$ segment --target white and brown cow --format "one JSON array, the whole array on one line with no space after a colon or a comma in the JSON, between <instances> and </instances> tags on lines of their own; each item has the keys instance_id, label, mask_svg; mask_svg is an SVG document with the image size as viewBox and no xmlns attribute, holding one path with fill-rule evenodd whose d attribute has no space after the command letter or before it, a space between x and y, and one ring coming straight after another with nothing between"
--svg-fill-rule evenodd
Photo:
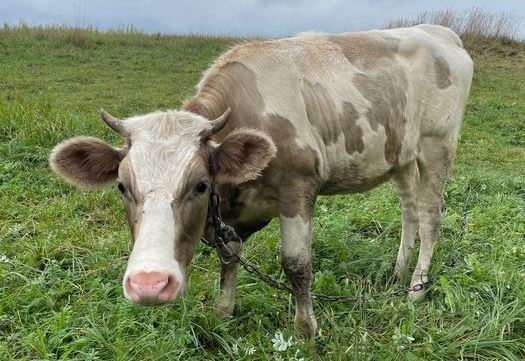
<instances>
[{"instance_id":1,"label":"white and brown cow","mask_svg":"<svg viewBox=\"0 0 525 361\"><path fill-rule=\"evenodd\" d=\"M144 304L165 303L180 294L187 282L187 269L207 222L212 167L221 201L220 206L224 219L244 239L263 227L274 217L279 217L282 237L282 264L295 292L296 306L295 326L303 335L315 335L317 328L310 291L311 264L312 214L317 195L359 192L370 189L390 179L397 185L402 205L402 236L395 269L397 276L405 273L418 230L421 243L417 265L412 276L411 287L426 281L434 245L440 232L443 191L455 154L459 130L472 78L473 64L457 35L441 26L422 25L409 28L340 34L304 33L291 38L255 42L236 46L221 56L205 74L197 87L197 94L178 111L156 112L119 121L103 111L103 120L124 137L127 145L118 150L96 138L76 137L59 144L52 153L50 162L53 169L70 183L82 188L100 187L116 181L127 213L134 244L123 281L124 294L128 299ZM222 265L219 309L227 315L233 312L237 264ZM422 297L424 289L408 295L413 298Z\"/></svg>"}]
</instances>

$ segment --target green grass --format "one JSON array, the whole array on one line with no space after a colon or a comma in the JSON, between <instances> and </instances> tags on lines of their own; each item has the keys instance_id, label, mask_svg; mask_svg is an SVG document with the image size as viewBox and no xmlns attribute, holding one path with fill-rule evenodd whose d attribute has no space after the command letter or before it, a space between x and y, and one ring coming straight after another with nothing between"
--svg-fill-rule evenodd
<instances>
[{"instance_id":1,"label":"green grass","mask_svg":"<svg viewBox=\"0 0 525 361\"><path fill-rule=\"evenodd\" d=\"M147 309L124 300L120 285L130 250L129 234L117 191L113 188L98 192L79 192L56 178L46 165L50 149L61 140L74 135L93 135L118 145L122 141L97 118L101 106L120 117L161 109L176 108L193 93L193 88L208 63L236 40L200 37L174 37L25 28L0 30L0 360L174 360L281 359L386 360L519 360L525 358L525 50L510 58L496 55L475 58L476 71L452 179L447 187L443 238L437 246L431 273L432 287L425 301L414 304L396 292L401 288L391 277L400 235L400 214L394 188L388 184L365 194L320 198L316 209L314 250L315 290L319 292L364 296L362 300L347 304L317 303L315 307L321 331L316 340L318 353L310 353L310 345L297 341L286 352L274 352L271 340L277 331L293 337L293 303L290 296L272 289L240 270L235 318L225 320L218 317L213 307L218 288L218 259L201 245L190 268L190 286L186 295L173 304ZM274 222L253 237L247 245L246 257L283 281L278 254L278 222ZM249 347L256 348L252 356L245 354Z\"/></svg>"}]
</instances>

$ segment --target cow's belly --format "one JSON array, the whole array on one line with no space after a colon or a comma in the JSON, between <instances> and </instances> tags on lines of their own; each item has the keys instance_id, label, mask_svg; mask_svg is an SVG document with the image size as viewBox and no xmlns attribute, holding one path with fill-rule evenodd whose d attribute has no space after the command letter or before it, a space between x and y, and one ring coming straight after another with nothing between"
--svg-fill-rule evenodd
<instances>
[{"instance_id":1,"label":"cow's belly","mask_svg":"<svg viewBox=\"0 0 525 361\"><path fill-rule=\"evenodd\" d=\"M395 171L393 168L385 172L378 172L374 174L366 174L367 170L358 166L353 163L349 163L346 167L343 166L333 170L329 179L325 181L320 189L320 194L324 195L328 195L350 193L357 193L369 190L381 184L391 178Z\"/></svg>"}]
</instances>

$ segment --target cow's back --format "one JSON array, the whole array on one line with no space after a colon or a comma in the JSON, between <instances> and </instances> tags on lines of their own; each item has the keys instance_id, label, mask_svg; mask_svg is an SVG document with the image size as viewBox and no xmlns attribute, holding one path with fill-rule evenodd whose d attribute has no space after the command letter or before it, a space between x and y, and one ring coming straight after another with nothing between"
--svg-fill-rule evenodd
<instances>
[{"instance_id":1,"label":"cow's back","mask_svg":"<svg viewBox=\"0 0 525 361\"><path fill-rule=\"evenodd\" d=\"M458 37L448 29L436 26L423 25L411 28L339 34L304 33L292 38L259 42L240 45L227 52L210 68L198 87L202 100L209 97L207 109L215 108L218 115L227 105L232 107L232 119L223 134L234 128L247 126L261 129L271 135L278 147L278 154L268 171L274 175L281 170L289 173L295 166L299 172L316 174L321 181L321 192L328 193L366 190L385 180L397 169L417 156L417 146L421 136L438 135L455 139L469 90L472 73L472 64Z\"/></svg>"}]
</instances>

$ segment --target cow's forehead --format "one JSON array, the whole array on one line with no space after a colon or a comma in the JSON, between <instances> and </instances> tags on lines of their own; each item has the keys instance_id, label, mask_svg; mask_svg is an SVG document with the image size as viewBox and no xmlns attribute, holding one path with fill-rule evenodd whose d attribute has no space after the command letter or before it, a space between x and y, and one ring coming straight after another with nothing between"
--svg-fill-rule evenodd
<instances>
[{"instance_id":1,"label":"cow's forehead","mask_svg":"<svg viewBox=\"0 0 525 361\"><path fill-rule=\"evenodd\" d=\"M138 117L131 118L125 121L126 127L131 133L131 146L128 154L129 162L135 178L138 192L145 195L157 191L166 192L173 196L177 195L184 182L185 176L192 165L199 160L198 154L201 144L200 135L201 131L210 125L209 120L195 114L183 111L170 111L153 113Z\"/></svg>"},{"instance_id":2,"label":"cow's forehead","mask_svg":"<svg viewBox=\"0 0 525 361\"><path fill-rule=\"evenodd\" d=\"M138 141L147 140L151 142L175 141L182 137L198 141L199 133L205 128L210 126L210 121L202 116L190 112L173 110L164 112L156 112L129 118L124 122L126 130L130 132L132 141Z\"/></svg>"}]
</instances>

